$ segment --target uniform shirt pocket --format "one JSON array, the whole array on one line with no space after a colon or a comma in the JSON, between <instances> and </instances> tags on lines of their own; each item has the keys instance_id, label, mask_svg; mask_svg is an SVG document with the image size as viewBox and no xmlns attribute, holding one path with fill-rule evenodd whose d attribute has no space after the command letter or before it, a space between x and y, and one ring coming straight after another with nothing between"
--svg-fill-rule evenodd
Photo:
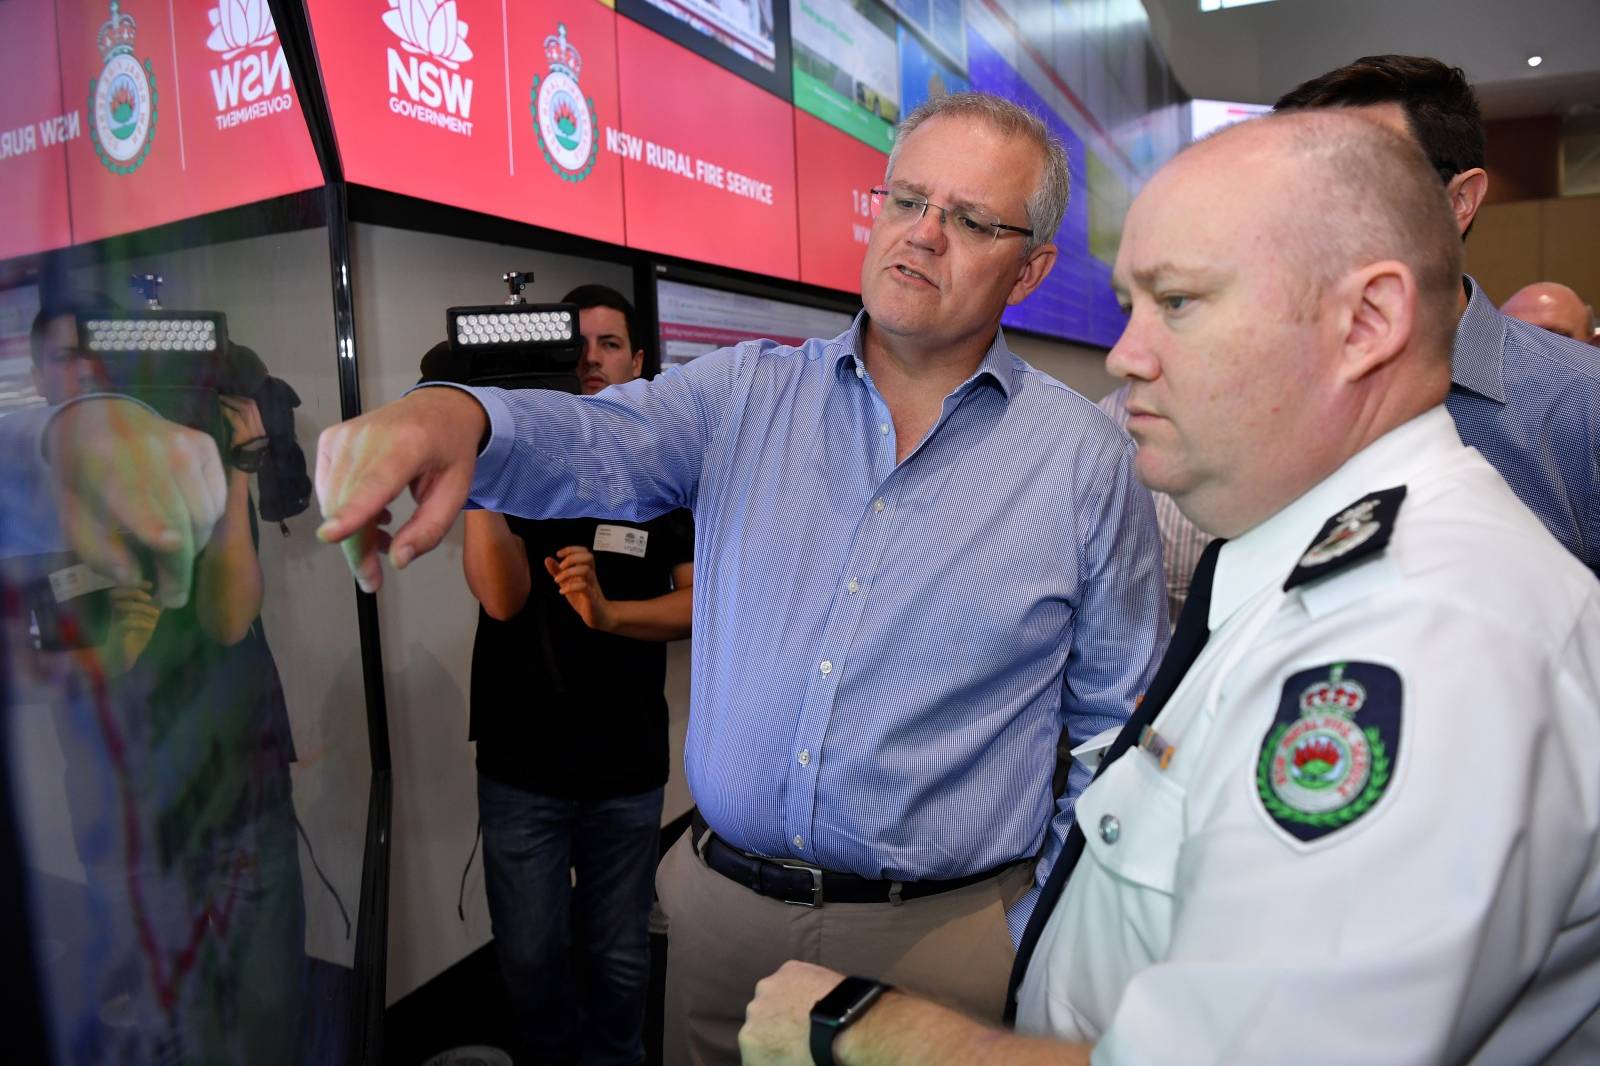
<instances>
[{"instance_id":1,"label":"uniform shirt pocket","mask_svg":"<svg viewBox=\"0 0 1600 1066\"><path fill-rule=\"evenodd\" d=\"M1172 899L1177 861L1183 837L1184 791L1144 752L1136 748L1123 755L1080 799L1076 811L1087 842L1083 862L1093 865L1091 870L1075 871L1075 877L1087 874L1097 883L1094 893L1117 914L1136 953L1148 961L1163 957L1170 939Z\"/></svg>"}]
</instances>

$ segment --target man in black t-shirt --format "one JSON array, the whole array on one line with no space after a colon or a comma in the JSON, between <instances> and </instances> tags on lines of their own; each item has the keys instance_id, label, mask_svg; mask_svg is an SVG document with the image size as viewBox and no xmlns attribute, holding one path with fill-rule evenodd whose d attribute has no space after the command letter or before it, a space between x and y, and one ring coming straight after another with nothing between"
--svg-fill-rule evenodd
<instances>
[{"instance_id":1,"label":"man in black t-shirt","mask_svg":"<svg viewBox=\"0 0 1600 1066\"><path fill-rule=\"evenodd\" d=\"M478 790L487 895L497 953L514 1009L539 1062L631 1065L643 1061L642 1026L649 972L648 927L668 753L664 641L687 637L690 627L693 533L687 511L638 523L601 519L534 521L469 510L463 559L468 585L482 605L471 667L471 738L477 741ZM634 309L622 295L602 286L582 286L563 299L578 305L585 352L576 369L585 395L641 376L644 352L635 346ZM570 974L569 929L579 944L579 972Z\"/></svg>"}]
</instances>

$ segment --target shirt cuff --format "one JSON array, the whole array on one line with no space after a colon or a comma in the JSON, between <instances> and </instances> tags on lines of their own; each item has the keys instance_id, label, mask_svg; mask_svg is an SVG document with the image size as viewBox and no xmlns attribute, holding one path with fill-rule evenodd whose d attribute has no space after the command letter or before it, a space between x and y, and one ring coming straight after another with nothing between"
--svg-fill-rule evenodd
<instances>
[{"instance_id":1,"label":"shirt cuff","mask_svg":"<svg viewBox=\"0 0 1600 1066\"><path fill-rule=\"evenodd\" d=\"M1039 902L1041 891L1040 884L1036 880L1007 912L1006 919L1014 951L1019 947L1024 932L1031 917Z\"/></svg>"},{"instance_id":2,"label":"shirt cuff","mask_svg":"<svg viewBox=\"0 0 1600 1066\"><path fill-rule=\"evenodd\" d=\"M488 419L489 427L487 438L478 454L470 496L476 496L493 481L511 455L515 437L515 426L513 416L503 397L495 390L482 389L451 382L436 381L419 383L406 391L405 396L420 389L435 387L446 387L465 392L473 397L483 409Z\"/></svg>"}]
</instances>

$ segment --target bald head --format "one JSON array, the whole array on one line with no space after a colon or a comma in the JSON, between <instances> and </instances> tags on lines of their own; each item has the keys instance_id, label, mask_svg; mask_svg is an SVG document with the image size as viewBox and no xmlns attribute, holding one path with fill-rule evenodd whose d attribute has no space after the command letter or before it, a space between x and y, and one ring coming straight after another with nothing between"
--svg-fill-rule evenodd
<instances>
[{"instance_id":1,"label":"bald head","mask_svg":"<svg viewBox=\"0 0 1600 1066\"><path fill-rule=\"evenodd\" d=\"M1230 127L1188 149L1198 155L1213 153L1233 157L1239 177L1249 183L1235 195L1265 213L1268 229L1311 300L1336 279L1359 267L1385 260L1403 262L1416 280L1418 300L1414 348L1425 355L1448 361L1458 318L1462 252L1456 223L1432 167L1414 141L1390 128L1348 111L1316 111L1278 114Z\"/></svg>"},{"instance_id":2,"label":"bald head","mask_svg":"<svg viewBox=\"0 0 1600 1066\"><path fill-rule=\"evenodd\" d=\"M1128 430L1140 444L1136 469L1147 485L1172 495L1189 518L1206 531L1233 537L1280 510L1381 435L1442 402L1448 390L1462 247L1444 190L1422 153L1409 138L1347 111L1278 114L1235 126L1188 148L1151 180L1129 211L1113 283L1130 311L1128 327L1107 360L1110 372L1130 379Z\"/></svg>"},{"instance_id":3,"label":"bald head","mask_svg":"<svg viewBox=\"0 0 1600 1066\"><path fill-rule=\"evenodd\" d=\"M1500 309L1508 315L1555 333L1587 343L1594 342L1594 318L1592 309L1569 287L1555 282L1538 282L1519 289Z\"/></svg>"}]
</instances>

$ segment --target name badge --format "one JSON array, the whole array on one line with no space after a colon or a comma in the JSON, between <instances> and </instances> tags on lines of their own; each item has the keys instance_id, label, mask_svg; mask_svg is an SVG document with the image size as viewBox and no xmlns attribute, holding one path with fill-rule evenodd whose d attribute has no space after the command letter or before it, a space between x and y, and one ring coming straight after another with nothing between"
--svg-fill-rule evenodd
<instances>
[{"instance_id":1,"label":"name badge","mask_svg":"<svg viewBox=\"0 0 1600 1066\"><path fill-rule=\"evenodd\" d=\"M596 528L592 549L597 552L603 551L629 555L639 558L645 558L649 533L647 531L631 527L607 524L599 524Z\"/></svg>"},{"instance_id":2,"label":"name badge","mask_svg":"<svg viewBox=\"0 0 1600 1066\"><path fill-rule=\"evenodd\" d=\"M49 574L49 580L55 602L59 604L86 594L115 587L115 582L91 569L87 565L80 563Z\"/></svg>"}]
</instances>

